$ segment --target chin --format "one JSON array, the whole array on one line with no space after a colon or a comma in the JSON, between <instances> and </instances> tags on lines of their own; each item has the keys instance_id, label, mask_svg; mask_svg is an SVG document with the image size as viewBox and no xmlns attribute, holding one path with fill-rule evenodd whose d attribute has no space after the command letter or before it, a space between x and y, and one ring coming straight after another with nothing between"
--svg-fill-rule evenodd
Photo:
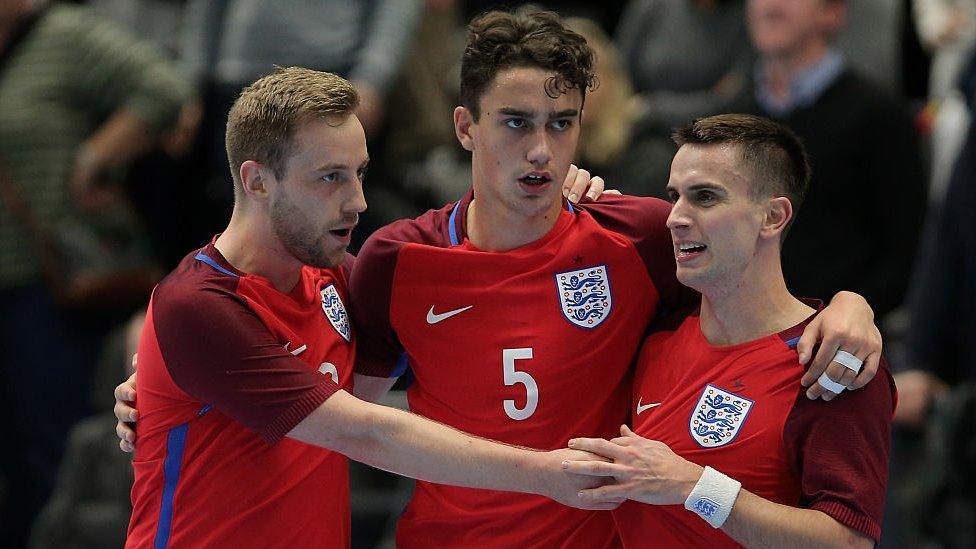
<instances>
[{"instance_id":1,"label":"chin","mask_svg":"<svg viewBox=\"0 0 976 549\"><path fill-rule=\"evenodd\" d=\"M703 285L702 283L705 278L704 273L696 273L689 269L683 269L679 267L676 272L676 278L681 284L700 292Z\"/></svg>"}]
</instances>

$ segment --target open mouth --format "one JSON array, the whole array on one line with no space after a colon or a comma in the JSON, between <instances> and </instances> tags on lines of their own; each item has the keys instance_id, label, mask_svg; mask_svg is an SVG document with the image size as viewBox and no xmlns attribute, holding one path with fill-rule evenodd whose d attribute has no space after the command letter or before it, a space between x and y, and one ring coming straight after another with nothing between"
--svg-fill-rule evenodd
<instances>
[{"instance_id":1,"label":"open mouth","mask_svg":"<svg viewBox=\"0 0 976 549\"><path fill-rule=\"evenodd\" d=\"M679 261L689 260L704 252L708 246L697 242L690 242L688 243L683 243L678 245L676 251L676 259Z\"/></svg>"},{"instance_id":2,"label":"open mouth","mask_svg":"<svg viewBox=\"0 0 976 549\"><path fill-rule=\"evenodd\" d=\"M534 174L530 174L519 178L520 182L526 185L533 186L537 186L545 184L550 182L551 178L547 176L543 175Z\"/></svg>"},{"instance_id":3,"label":"open mouth","mask_svg":"<svg viewBox=\"0 0 976 549\"><path fill-rule=\"evenodd\" d=\"M347 238L351 233L352 229L353 228L349 227L347 228L331 230L330 233L340 238Z\"/></svg>"}]
</instances>

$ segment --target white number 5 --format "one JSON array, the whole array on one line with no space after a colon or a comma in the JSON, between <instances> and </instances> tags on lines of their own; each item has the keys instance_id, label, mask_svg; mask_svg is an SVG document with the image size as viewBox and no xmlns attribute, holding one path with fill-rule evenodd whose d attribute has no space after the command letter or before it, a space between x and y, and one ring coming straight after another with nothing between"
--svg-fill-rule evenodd
<instances>
[{"instance_id":1,"label":"white number 5","mask_svg":"<svg viewBox=\"0 0 976 549\"><path fill-rule=\"evenodd\" d=\"M517 348L515 349L503 349L503 364L504 382L507 387L520 383L524 385L526 390L526 403L524 408L517 408L513 399L505 399L503 404L506 414L511 418L518 421L527 419L534 414L538 404L538 385L532 376L526 372L516 370L516 360L533 359L533 348Z\"/></svg>"}]
</instances>

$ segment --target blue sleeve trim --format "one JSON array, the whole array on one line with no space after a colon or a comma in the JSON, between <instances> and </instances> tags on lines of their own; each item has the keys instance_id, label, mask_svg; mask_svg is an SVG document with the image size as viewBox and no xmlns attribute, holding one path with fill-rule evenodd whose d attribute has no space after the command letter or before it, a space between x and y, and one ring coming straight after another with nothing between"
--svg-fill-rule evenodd
<instances>
[{"instance_id":1,"label":"blue sleeve trim","mask_svg":"<svg viewBox=\"0 0 976 549\"><path fill-rule=\"evenodd\" d=\"M397 378L403 375L407 371L409 362L409 358L407 353L403 351L398 358L395 366L393 370L388 377L393 378Z\"/></svg>"},{"instance_id":2,"label":"blue sleeve trim","mask_svg":"<svg viewBox=\"0 0 976 549\"><path fill-rule=\"evenodd\" d=\"M200 252L194 258L207 264L216 270L222 273L235 277L239 277L240 276L230 271L223 267L219 264L213 259L206 255Z\"/></svg>"},{"instance_id":3,"label":"blue sleeve trim","mask_svg":"<svg viewBox=\"0 0 976 549\"><path fill-rule=\"evenodd\" d=\"M460 205L461 201L458 201L453 208L448 220L449 224L449 234L451 246L458 246L460 243L458 237L456 226L456 220Z\"/></svg>"},{"instance_id":4,"label":"blue sleeve trim","mask_svg":"<svg viewBox=\"0 0 976 549\"><path fill-rule=\"evenodd\" d=\"M185 448L188 423L184 423L170 430L167 440L166 456L164 460L164 485L158 525L153 548L162 549L167 547L171 531L174 506L174 498L177 485L180 477L182 456Z\"/></svg>"}]
</instances>

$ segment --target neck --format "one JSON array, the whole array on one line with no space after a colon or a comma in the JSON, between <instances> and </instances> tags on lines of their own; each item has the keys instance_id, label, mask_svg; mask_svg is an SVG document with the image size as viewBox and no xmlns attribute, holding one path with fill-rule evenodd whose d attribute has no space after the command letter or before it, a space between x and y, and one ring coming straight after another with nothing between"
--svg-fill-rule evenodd
<instances>
[{"instance_id":1,"label":"neck","mask_svg":"<svg viewBox=\"0 0 976 549\"><path fill-rule=\"evenodd\" d=\"M299 280L302 264L287 251L275 235L268 216L260 215L247 211L238 204L234 209L231 219L226 229L216 240L215 247L233 267L241 271L268 279L277 290L286 293L290 292Z\"/></svg>"},{"instance_id":2,"label":"neck","mask_svg":"<svg viewBox=\"0 0 976 549\"><path fill-rule=\"evenodd\" d=\"M511 250L533 242L545 236L554 226L558 218L562 206L561 201L556 201L550 207L533 215L527 215L502 206L497 203L493 205L491 200L475 200L469 204L466 214L466 231L468 238L474 246L485 251L500 252Z\"/></svg>"},{"instance_id":3,"label":"neck","mask_svg":"<svg viewBox=\"0 0 976 549\"><path fill-rule=\"evenodd\" d=\"M776 261L764 270L755 269L745 272L736 280L723 282L722 288L703 288L700 324L704 336L713 345L733 345L758 339L784 330L798 324L815 311L795 298L787 289L777 255Z\"/></svg>"},{"instance_id":4,"label":"neck","mask_svg":"<svg viewBox=\"0 0 976 549\"><path fill-rule=\"evenodd\" d=\"M778 98L783 98L788 96L790 92L790 86L798 73L822 60L829 50L827 41L816 40L800 49L779 55L769 55L764 58L763 67L765 79L773 95Z\"/></svg>"}]
</instances>

